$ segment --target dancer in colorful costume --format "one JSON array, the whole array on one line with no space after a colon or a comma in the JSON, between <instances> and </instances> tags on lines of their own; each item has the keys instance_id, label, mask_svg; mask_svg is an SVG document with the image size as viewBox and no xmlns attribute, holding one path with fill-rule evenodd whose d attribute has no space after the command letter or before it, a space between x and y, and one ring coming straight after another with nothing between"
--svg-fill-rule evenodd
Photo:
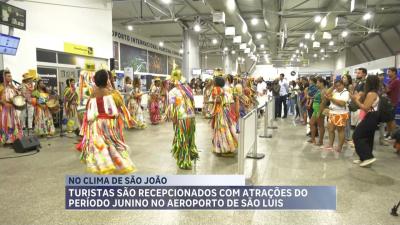
<instances>
[{"instance_id":1,"label":"dancer in colorful costume","mask_svg":"<svg viewBox=\"0 0 400 225\"><path fill-rule=\"evenodd\" d=\"M153 125L157 125L161 121L160 108L160 91L161 93L160 87L161 81L159 77L157 77L152 81L154 81L150 88L150 92L149 108L150 118L151 122Z\"/></svg>"},{"instance_id":2,"label":"dancer in colorful costume","mask_svg":"<svg viewBox=\"0 0 400 225\"><path fill-rule=\"evenodd\" d=\"M142 96L143 94L141 90L141 82L139 77L134 77L133 82L133 89L131 93L130 94L128 101L128 109L131 116L135 119L136 123L136 127L142 129L146 127L146 123L144 118L143 111L141 105Z\"/></svg>"},{"instance_id":3,"label":"dancer in colorful costume","mask_svg":"<svg viewBox=\"0 0 400 225\"><path fill-rule=\"evenodd\" d=\"M46 86L43 81L44 80L38 80L36 84L36 87L32 94L33 97L36 98L35 103L34 121L35 127L34 129L37 136L53 136L55 132L55 129L52 114L48 107L47 108L47 103L50 99L49 91L47 90Z\"/></svg>"},{"instance_id":4,"label":"dancer in colorful costume","mask_svg":"<svg viewBox=\"0 0 400 225\"><path fill-rule=\"evenodd\" d=\"M19 117L19 113L16 109L12 102L14 97L19 94L16 88L12 83L13 80L10 71L6 70L3 73L3 85L0 86L1 107L0 130L1 135L0 138L0 143L5 144L12 144L16 140L22 137L23 134L21 122Z\"/></svg>"},{"instance_id":5,"label":"dancer in colorful costume","mask_svg":"<svg viewBox=\"0 0 400 225\"><path fill-rule=\"evenodd\" d=\"M192 161L197 160L199 156L195 142L195 130L196 130L194 102L193 93L189 86L185 85L181 82L181 71L175 68L172 72L171 77L174 87L169 93L169 105L166 111L166 118L173 121L174 137L172 145L172 151L173 157L177 160L177 164L180 169L186 169L188 170L192 168Z\"/></svg>"},{"instance_id":6,"label":"dancer in colorful costume","mask_svg":"<svg viewBox=\"0 0 400 225\"><path fill-rule=\"evenodd\" d=\"M226 97L223 88L225 84L225 80L222 76L222 72L217 70L214 79L214 86L211 98L212 98L213 106L211 124L213 131L213 136L212 140L213 146L213 152L223 156L233 156L238 144L236 130L236 126L228 121L230 120L228 110L230 110L230 105L226 105Z\"/></svg>"},{"instance_id":7,"label":"dancer in colorful costume","mask_svg":"<svg viewBox=\"0 0 400 225\"><path fill-rule=\"evenodd\" d=\"M72 132L79 128L80 126L78 118L77 106L78 104L78 95L76 91L75 84L75 80L72 78L66 80L66 86L67 86L64 90L63 96L64 106L63 110L64 110L63 114L67 121L66 128L67 132Z\"/></svg>"},{"instance_id":8,"label":"dancer in colorful costume","mask_svg":"<svg viewBox=\"0 0 400 225\"><path fill-rule=\"evenodd\" d=\"M129 156L128 147L124 142L123 129L123 125L119 121L119 109L116 103L115 94L114 96L108 86L109 82L108 72L105 70L100 70L95 73L94 80L96 87L92 97L88 100L86 115L86 122L82 125L83 137L81 144L82 148L81 161L86 164L88 172L99 174L124 174L134 172L136 169Z\"/></svg>"}]
</instances>

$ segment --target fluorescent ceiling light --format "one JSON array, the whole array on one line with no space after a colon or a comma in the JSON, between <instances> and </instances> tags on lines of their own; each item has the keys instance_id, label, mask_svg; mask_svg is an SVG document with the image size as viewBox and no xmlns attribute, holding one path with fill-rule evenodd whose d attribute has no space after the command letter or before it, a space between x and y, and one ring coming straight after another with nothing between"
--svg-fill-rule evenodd
<instances>
[{"instance_id":1,"label":"fluorescent ceiling light","mask_svg":"<svg viewBox=\"0 0 400 225\"><path fill-rule=\"evenodd\" d=\"M194 31L199 32L200 32L201 28L199 24L195 24L194 27Z\"/></svg>"},{"instance_id":2,"label":"fluorescent ceiling light","mask_svg":"<svg viewBox=\"0 0 400 225\"><path fill-rule=\"evenodd\" d=\"M311 36L311 40L314 41L315 39L315 34L312 34Z\"/></svg>"},{"instance_id":3,"label":"fluorescent ceiling light","mask_svg":"<svg viewBox=\"0 0 400 225\"><path fill-rule=\"evenodd\" d=\"M247 44L245 43L241 43L243 44L240 44L239 48L242 50L246 49Z\"/></svg>"},{"instance_id":4,"label":"fluorescent ceiling light","mask_svg":"<svg viewBox=\"0 0 400 225\"><path fill-rule=\"evenodd\" d=\"M323 18L319 15L316 15L314 18L314 22L316 23L320 23L322 19Z\"/></svg>"},{"instance_id":5,"label":"fluorescent ceiling light","mask_svg":"<svg viewBox=\"0 0 400 225\"><path fill-rule=\"evenodd\" d=\"M257 18L253 18L252 20L251 18L251 24L254 26L258 24L258 19Z\"/></svg>"},{"instance_id":6,"label":"fluorescent ceiling light","mask_svg":"<svg viewBox=\"0 0 400 225\"><path fill-rule=\"evenodd\" d=\"M245 50L244 48L244 53L248 54L249 52L250 54L250 48L246 48Z\"/></svg>"},{"instance_id":7,"label":"fluorescent ceiling light","mask_svg":"<svg viewBox=\"0 0 400 225\"><path fill-rule=\"evenodd\" d=\"M245 24L243 24L242 29L242 33L246 33L247 31L247 25Z\"/></svg>"}]
</instances>

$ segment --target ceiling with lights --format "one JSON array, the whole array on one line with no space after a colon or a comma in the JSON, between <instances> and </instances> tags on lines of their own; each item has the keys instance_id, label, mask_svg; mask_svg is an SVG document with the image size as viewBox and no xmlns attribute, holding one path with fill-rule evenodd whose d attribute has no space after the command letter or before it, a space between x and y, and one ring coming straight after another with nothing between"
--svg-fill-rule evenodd
<instances>
[{"instance_id":1,"label":"ceiling with lights","mask_svg":"<svg viewBox=\"0 0 400 225\"><path fill-rule=\"evenodd\" d=\"M113 25L120 27L147 37L161 45L166 45L176 49L182 49L183 29L192 29L200 33L200 49L202 54L231 54L243 57L249 57L261 63L268 63L298 66L306 65L313 61L320 60L333 56L344 48L353 46L383 31L399 24L400 18L400 0L273 0L113 0Z\"/></svg>"}]
</instances>

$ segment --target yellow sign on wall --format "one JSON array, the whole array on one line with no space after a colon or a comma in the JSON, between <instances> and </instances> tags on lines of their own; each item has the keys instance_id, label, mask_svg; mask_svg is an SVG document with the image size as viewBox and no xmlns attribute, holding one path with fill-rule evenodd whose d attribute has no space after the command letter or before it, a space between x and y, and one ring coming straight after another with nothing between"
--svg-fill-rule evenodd
<instances>
[{"instance_id":1,"label":"yellow sign on wall","mask_svg":"<svg viewBox=\"0 0 400 225\"><path fill-rule=\"evenodd\" d=\"M80 55L88 56L92 56L94 55L93 48L91 47L80 45L75 44L66 42L64 42L64 52Z\"/></svg>"}]
</instances>

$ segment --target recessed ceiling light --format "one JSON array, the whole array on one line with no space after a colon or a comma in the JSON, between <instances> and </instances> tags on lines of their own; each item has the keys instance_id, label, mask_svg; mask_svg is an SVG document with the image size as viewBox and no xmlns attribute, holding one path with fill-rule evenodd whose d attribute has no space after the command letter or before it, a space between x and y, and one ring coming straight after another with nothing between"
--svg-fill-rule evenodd
<instances>
[{"instance_id":1,"label":"recessed ceiling light","mask_svg":"<svg viewBox=\"0 0 400 225\"><path fill-rule=\"evenodd\" d=\"M159 44L160 47L163 47L164 46L164 42L160 41Z\"/></svg>"},{"instance_id":2,"label":"recessed ceiling light","mask_svg":"<svg viewBox=\"0 0 400 225\"><path fill-rule=\"evenodd\" d=\"M180 49L179 52L181 54L183 54L183 49Z\"/></svg>"},{"instance_id":3,"label":"recessed ceiling light","mask_svg":"<svg viewBox=\"0 0 400 225\"><path fill-rule=\"evenodd\" d=\"M341 36L345 38L346 37L348 36L348 31L343 31L341 34Z\"/></svg>"},{"instance_id":4,"label":"recessed ceiling light","mask_svg":"<svg viewBox=\"0 0 400 225\"><path fill-rule=\"evenodd\" d=\"M304 45L304 43L302 42L300 42L299 47L303 47Z\"/></svg>"},{"instance_id":5,"label":"recessed ceiling light","mask_svg":"<svg viewBox=\"0 0 400 225\"><path fill-rule=\"evenodd\" d=\"M223 47L225 48L222 50L227 51L229 50L228 47Z\"/></svg>"},{"instance_id":6,"label":"recessed ceiling light","mask_svg":"<svg viewBox=\"0 0 400 225\"><path fill-rule=\"evenodd\" d=\"M212 42L215 46L218 42L217 39L214 38L212 41Z\"/></svg>"},{"instance_id":7,"label":"recessed ceiling light","mask_svg":"<svg viewBox=\"0 0 400 225\"><path fill-rule=\"evenodd\" d=\"M235 0L227 0L227 5L226 5L229 11L234 11L236 7L236 5Z\"/></svg>"},{"instance_id":8,"label":"recessed ceiling light","mask_svg":"<svg viewBox=\"0 0 400 225\"><path fill-rule=\"evenodd\" d=\"M296 51L297 54L300 52L298 48Z\"/></svg>"},{"instance_id":9,"label":"recessed ceiling light","mask_svg":"<svg viewBox=\"0 0 400 225\"><path fill-rule=\"evenodd\" d=\"M256 38L259 39L261 39L262 35L263 34L258 33L257 35L256 33Z\"/></svg>"},{"instance_id":10,"label":"recessed ceiling light","mask_svg":"<svg viewBox=\"0 0 400 225\"><path fill-rule=\"evenodd\" d=\"M236 52L237 51L233 50L232 49L231 54L236 54Z\"/></svg>"},{"instance_id":11,"label":"recessed ceiling light","mask_svg":"<svg viewBox=\"0 0 400 225\"><path fill-rule=\"evenodd\" d=\"M322 18L320 15L316 15L314 18L314 22L317 23L321 22Z\"/></svg>"},{"instance_id":12,"label":"recessed ceiling light","mask_svg":"<svg viewBox=\"0 0 400 225\"><path fill-rule=\"evenodd\" d=\"M133 30L133 26L132 25L128 25L127 28L130 32L131 31Z\"/></svg>"},{"instance_id":13,"label":"recessed ceiling light","mask_svg":"<svg viewBox=\"0 0 400 225\"><path fill-rule=\"evenodd\" d=\"M305 35L305 39L310 39L311 38L311 34L310 33L306 33Z\"/></svg>"},{"instance_id":14,"label":"recessed ceiling light","mask_svg":"<svg viewBox=\"0 0 400 225\"><path fill-rule=\"evenodd\" d=\"M322 57L321 60L324 60L326 58Z\"/></svg>"},{"instance_id":15,"label":"recessed ceiling light","mask_svg":"<svg viewBox=\"0 0 400 225\"><path fill-rule=\"evenodd\" d=\"M323 53L326 51L323 49L321 49L320 52Z\"/></svg>"},{"instance_id":16,"label":"recessed ceiling light","mask_svg":"<svg viewBox=\"0 0 400 225\"><path fill-rule=\"evenodd\" d=\"M171 2L171 0L162 0L162 3L166 4L170 4Z\"/></svg>"},{"instance_id":17,"label":"recessed ceiling light","mask_svg":"<svg viewBox=\"0 0 400 225\"><path fill-rule=\"evenodd\" d=\"M367 13L363 15L363 20L368 20L372 18L372 14L369 12L367 12Z\"/></svg>"},{"instance_id":18,"label":"recessed ceiling light","mask_svg":"<svg viewBox=\"0 0 400 225\"><path fill-rule=\"evenodd\" d=\"M264 43L263 45L262 43L260 46L261 49L264 49L265 47Z\"/></svg>"},{"instance_id":19,"label":"recessed ceiling light","mask_svg":"<svg viewBox=\"0 0 400 225\"><path fill-rule=\"evenodd\" d=\"M252 20L251 18L251 24L254 26L258 24L258 19L257 18L253 18Z\"/></svg>"},{"instance_id":20,"label":"recessed ceiling light","mask_svg":"<svg viewBox=\"0 0 400 225\"><path fill-rule=\"evenodd\" d=\"M329 46L333 46L334 45L334 41L329 41Z\"/></svg>"},{"instance_id":21,"label":"recessed ceiling light","mask_svg":"<svg viewBox=\"0 0 400 225\"><path fill-rule=\"evenodd\" d=\"M200 32L201 28L199 24L195 24L194 27L194 31L199 32Z\"/></svg>"},{"instance_id":22,"label":"recessed ceiling light","mask_svg":"<svg viewBox=\"0 0 400 225\"><path fill-rule=\"evenodd\" d=\"M313 56L314 58L318 58L316 57L319 55L315 54Z\"/></svg>"}]
</instances>

